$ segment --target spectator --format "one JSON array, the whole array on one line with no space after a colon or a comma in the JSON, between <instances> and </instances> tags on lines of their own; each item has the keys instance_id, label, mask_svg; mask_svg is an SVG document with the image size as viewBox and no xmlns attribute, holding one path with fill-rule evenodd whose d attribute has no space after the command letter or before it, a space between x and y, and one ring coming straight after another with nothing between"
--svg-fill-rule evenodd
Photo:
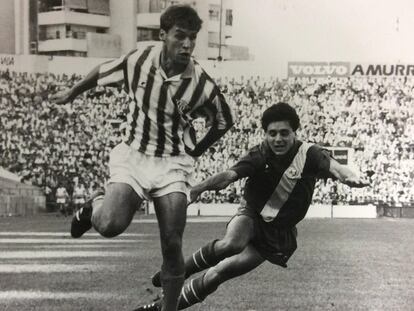
<instances>
[{"instance_id":1,"label":"spectator","mask_svg":"<svg viewBox=\"0 0 414 311\"><path fill-rule=\"evenodd\" d=\"M274 78L265 79L259 76L236 79L227 77L218 78L218 82L234 112L238 121L220 143L213 146L199 159L196 174L197 179L201 180L218 172L234 162L242 154L261 140L261 132L256 122L264 110L277 101L291 102L297 110L302 121L302 128L298 130L298 137L310 137L313 142L326 146L340 146L354 148L354 164L364 170L373 170L372 187L349 190L331 181L317 183L314 202L331 204L333 200L338 204L349 202L361 204L367 203L410 206L414 206L414 186L412 182L414 175L414 112L412 108L414 96L414 78L398 79L391 77L301 78L282 80ZM54 192L62 175L68 175L68 183L73 189L73 177L81 176L86 189L91 189L104 184L109 174L106 170L109 152L121 139L120 127L114 127L110 120L118 120L115 124L120 124L127 113L119 109L118 100L127 100L127 96L117 88L108 89L98 88L62 107L56 108L48 99L48 95L57 91L62 86L70 86L81 78L75 75L34 74L0 71L0 149L1 155L0 166L19 175L23 181L42 187L49 187ZM216 195L207 192L201 197L202 202L230 202L239 203L243 181L238 181L233 188ZM197 121L196 128L203 131L204 123Z\"/></svg>"}]
</instances>

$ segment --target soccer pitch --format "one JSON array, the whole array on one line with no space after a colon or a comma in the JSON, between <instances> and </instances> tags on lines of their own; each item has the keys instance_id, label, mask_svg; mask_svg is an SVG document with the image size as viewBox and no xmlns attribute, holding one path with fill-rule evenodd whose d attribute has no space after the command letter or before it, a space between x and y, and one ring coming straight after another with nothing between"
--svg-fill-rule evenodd
<instances>
[{"instance_id":1,"label":"soccer pitch","mask_svg":"<svg viewBox=\"0 0 414 311\"><path fill-rule=\"evenodd\" d=\"M201 304L187 310L246 310L414 310L414 219L369 219L365 220L347 219L308 219L299 224L298 249L291 259L286 269L266 263L253 272L224 284ZM117 238L106 239L93 232L87 234L79 240L71 239L69 235L70 218L57 217L53 214L23 218L0 218L0 310L57 310L131 310L141 303L150 302L159 291L151 288L150 275L159 269L161 262L157 224L152 221L135 220L124 234ZM186 256L213 238L221 237L225 230L225 222L194 222L190 220L187 225L184 241L184 251Z\"/></svg>"}]
</instances>

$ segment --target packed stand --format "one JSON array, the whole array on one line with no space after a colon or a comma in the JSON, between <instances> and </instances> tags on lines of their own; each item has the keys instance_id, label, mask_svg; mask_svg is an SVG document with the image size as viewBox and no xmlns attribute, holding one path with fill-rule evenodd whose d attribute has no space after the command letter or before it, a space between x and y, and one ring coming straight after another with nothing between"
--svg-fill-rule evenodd
<instances>
[{"instance_id":1,"label":"packed stand","mask_svg":"<svg viewBox=\"0 0 414 311\"><path fill-rule=\"evenodd\" d=\"M330 180L319 181L314 196L314 203L355 204L373 203L394 206L414 206L414 186L412 182L414 173L414 121L413 114L414 80L403 78L371 78L363 77L341 78L311 78L282 80L259 77L237 79L224 77L217 80L236 116L236 124L224 137L199 159L196 169L196 179L201 180L228 167L251 147L260 142L263 137L260 122L261 113L273 103L284 101L293 105L298 111L302 125L297 134L299 138L326 146L347 147L354 149L354 165L372 176L372 187L360 189L352 189ZM48 101L49 97L61 89L70 87L81 77L63 75L19 73L4 71L0 73L0 149L1 153L0 166L21 176L22 180L44 188L46 193L54 193L60 183L72 193L75 179L79 179L90 191L104 185L108 177L107 164L111 148L121 140L120 124L125 119L128 98L121 88L97 88L75 99L72 103L59 107ZM203 194L201 200L206 203L240 203L241 182L230 186L218 194L212 192ZM198 122L195 127L202 127L202 123Z\"/></svg>"}]
</instances>

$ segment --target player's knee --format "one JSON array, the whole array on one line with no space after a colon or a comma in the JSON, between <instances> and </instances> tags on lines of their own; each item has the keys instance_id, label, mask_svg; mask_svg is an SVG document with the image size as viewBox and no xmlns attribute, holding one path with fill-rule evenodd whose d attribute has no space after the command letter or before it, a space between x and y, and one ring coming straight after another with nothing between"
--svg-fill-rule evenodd
<instances>
[{"instance_id":1,"label":"player's knee","mask_svg":"<svg viewBox=\"0 0 414 311\"><path fill-rule=\"evenodd\" d=\"M118 220L113 217L110 217L106 215L101 215L101 217L93 217L92 221L95 229L98 232L104 237L105 237L109 238L114 237L120 234L125 230L126 226L125 226Z\"/></svg>"},{"instance_id":2,"label":"player's knee","mask_svg":"<svg viewBox=\"0 0 414 311\"><path fill-rule=\"evenodd\" d=\"M240 253L244 250L245 246L245 242L241 241L236 238L224 238L226 239L222 240L224 251L228 256L235 255Z\"/></svg>"}]
</instances>

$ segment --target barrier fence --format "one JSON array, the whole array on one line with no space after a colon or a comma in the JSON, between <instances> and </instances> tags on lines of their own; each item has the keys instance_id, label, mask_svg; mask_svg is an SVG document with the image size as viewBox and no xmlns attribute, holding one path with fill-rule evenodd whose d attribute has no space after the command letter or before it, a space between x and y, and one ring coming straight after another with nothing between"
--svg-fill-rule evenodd
<instances>
[{"instance_id":1,"label":"barrier fence","mask_svg":"<svg viewBox=\"0 0 414 311\"><path fill-rule=\"evenodd\" d=\"M377 218L377 208L374 204L364 205L341 205L319 204L312 204L309 209L306 218ZM193 204L188 207L187 212L187 216L231 216L235 214L239 205L235 204L218 203L216 204ZM150 204L148 210L148 214L155 214L153 204Z\"/></svg>"},{"instance_id":2,"label":"barrier fence","mask_svg":"<svg viewBox=\"0 0 414 311\"><path fill-rule=\"evenodd\" d=\"M44 207L46 203L44 196L26 196L4 195L0 195L0 216L4 217L5 216L28 216L40 213L42 211L44 211Z\"/></svg>"}]
</instances>

